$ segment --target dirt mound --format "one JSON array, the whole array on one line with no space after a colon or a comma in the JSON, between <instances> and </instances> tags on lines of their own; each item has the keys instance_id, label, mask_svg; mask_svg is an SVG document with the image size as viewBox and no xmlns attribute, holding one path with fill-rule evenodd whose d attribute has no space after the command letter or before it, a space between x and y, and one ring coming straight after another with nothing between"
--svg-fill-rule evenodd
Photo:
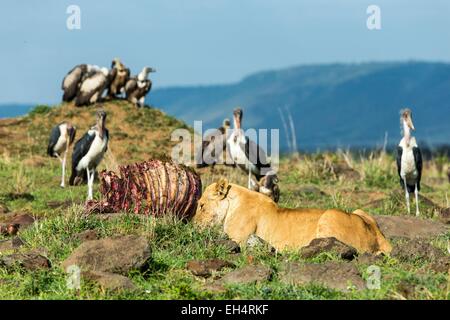
<instances>
[{"instance_id":1,"label":"dirt mound","mask_svg":"<svg viewBox=\"0 0 450 320\"><path fill-rule=\"evenodd\" d=\"M288 284L298 285L317 284L333 289L346 292L352 289L361 290L365 289L365 283L356 267L352 263L344 262L337 262L330 261L320 264L316 263L306 264L302 265L298 263L287 263L283 266L281 274L281 281Z\"/></svg>"},{"instance_id":2,"label":"dirt mound","mask_svg":"<svg viewBox=\"0 0 450 320\"><path fill-rule=\"evenodd\" d=\"M412 239L419 238L428 239L436 237L446 233L446 232L450 230L447 226L439 222L408 216L395 216L373 215L384 235L389 238L401 238Z\"/></svg>"},{"instance_id":3,"label":"dirt mound","mask_svg":"<svg viewBox=\"0 0 450 320\"><path fill-rule=\"evenodd\" d=\"M113 100L102 104L102 108L107 112L108 116L106 125L110 132L110 138L109 149L104 161L107 168L114 169L115 163L128 163L145 160L152 156L163 154L170 154L170 149L177 142L171 142L171 132L177 128L187 128L186 124L167 115L158 109L150 108L137 108L126 101L120 100ZM0 136L7 137L0 140L0 154L7 154L11 156L27 155L27 165L40 166L46 157L46 149L51 129L62 121L71 121L77 128L76 140L82 137L87 130L94 124L97 107L93 106L84 108L77 108L71 103L64 103L58 106L42 108L23 117L12 119L0 119Z\"/></svg>"}]
</instances>

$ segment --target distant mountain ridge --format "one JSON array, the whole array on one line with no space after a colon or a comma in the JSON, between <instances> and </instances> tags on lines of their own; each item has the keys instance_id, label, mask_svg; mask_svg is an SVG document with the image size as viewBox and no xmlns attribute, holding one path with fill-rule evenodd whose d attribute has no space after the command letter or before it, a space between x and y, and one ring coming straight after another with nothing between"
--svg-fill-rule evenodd
<instances>
[{"instance_id":1,"label":"distant mountain ridge","mask_svg":"<svg viewBox=\"0 0 450 320\"><path fill-rule=\"evenodd\" d=\"M240 105L244 111L244 128L280 128L280 147L286 151L288 145L280 113L290 109L295 127L298 148L308 150L341 147L371 147L383 144L386 133L390 144L398 143L400 137L399 110L404 107L412 108L417 139L428 145L446 144L450 142L450 64L444 63L412 62L389 62L383 63L337 64L301 66L274 71L267 71L248 76L238 83L227 85L180 87L158 89L151 92L149 99L151 104L185 121L191 127L194 120L204 120L204 127L217 127L225 117L231 118L233 108Z\"/></svg>"}]
</instances>

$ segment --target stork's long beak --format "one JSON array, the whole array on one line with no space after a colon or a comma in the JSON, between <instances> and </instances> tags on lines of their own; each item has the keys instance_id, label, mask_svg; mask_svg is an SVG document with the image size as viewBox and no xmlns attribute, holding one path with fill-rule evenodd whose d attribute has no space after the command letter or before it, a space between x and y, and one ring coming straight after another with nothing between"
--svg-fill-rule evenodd
<instances>
[{"instance_id":1,"label":"stork's long beak","mask_svg":"<svg viewBox=\"0 0 450 320\"><path fill-rule=\"evenodd\" d=\"M406 122L408 126L411 130L415 131L415 128L412 121L411 116L409 116L406 118Z\"/></svg>"}]
</instances>

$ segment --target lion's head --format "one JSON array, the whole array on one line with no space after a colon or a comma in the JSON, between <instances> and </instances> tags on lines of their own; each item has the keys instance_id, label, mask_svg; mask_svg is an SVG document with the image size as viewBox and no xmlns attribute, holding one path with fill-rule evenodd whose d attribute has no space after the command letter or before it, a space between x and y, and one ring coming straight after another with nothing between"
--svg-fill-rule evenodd
<instances>
[{"instance_id":1,"label":"lion's head","mask_svg":"<svg viewBox=\"0 0 450 320\"><path fill-rule=\"evenodd\" d=\"M220 180L212 184L206 188L203 194L198 203L196 214L193 218L193 223L203 226L208 226L221 224L223 223L230 205L229 200L227 197L231 186L225 178L221 178Z\"/></svg>"}]
</instances>

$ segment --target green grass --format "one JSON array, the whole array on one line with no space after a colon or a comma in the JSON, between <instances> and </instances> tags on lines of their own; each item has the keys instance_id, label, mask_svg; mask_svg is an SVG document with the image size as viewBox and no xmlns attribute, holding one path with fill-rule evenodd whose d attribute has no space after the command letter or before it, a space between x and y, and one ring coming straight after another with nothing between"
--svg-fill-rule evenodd
<instances>
[{"instance_id":1,"label":"green grass","mask_svg":"<svg viewBox=\"0 0 450 320\"><path fill-rule=\"evenodd\" d=\"M381 289L359 292L341 293L317 285L295 286L283 284L279 279L278 272L285 261L310 262L320 262L340 259L332 253L324 253L312 259L303 259L295 252L273 255L262 249L246 250L237 255L230 255L225 248L213 245L211 241L226 237L217 229L200 230L190 223L184 223L171 218L157 218L126 214L110 220L103 219L98 215L83 215L83 204L86 194L86 186L59 188L60 171L59 162L53 158L38 166L26 165L18 159L0 159L0 202L5 204L13 211L28 212L41 218L36 224L19 235L26 243L26 250L35 249L46 253L52 264L52 268L46 271L26 272L19 270L11 273L0 268L0 299L256 299L384 299L399 298L398 285L403 282L413 284L418 288L414 298L423 299L449 299L449 279L446 273L435 273L429 270L429 262L418 260L404 262L388 257L376 264L381 268L382 276ZM66 275L59 265L80 243L71 236L87 229L96 229L101 237L131 234L139 234L147 237L152 249L152 257L149 270L145 273L132 272L128 275L139 289L135 292L105 292L91 283L83 283L82 288L78 293L66 287ZM366 160L357 164L358 169L372 182L344 181L332 178L312 156L307 161L286 159L282 161L280 174L282 194L281 201L282 206L336 207L346 210L353 210L361 206L348 196L348 190L369 192L382 191L386 193L386 199L370 213L401 214L405 211L403 199L398 199L392 189L396 189L395 182L376 177L383 173L396 181L394 173L382 170L390 170L389 166L376 169L374 160ZM272 280L257 284L227 286L227 292L219 294L207 293L202 287L205 281L192 275L184 266L191 259L220 258L231 261L239 268L248 264L250 255L254 263L266 265L275 270ZM426 195L441 205L449 189L448 184L425 189ZM297 187L303 185L312 185L324 191L326 195L294 193ZM66 209L50 209L48 201L68 201L74 202ZM445 250L450 234L432 240L435 246ZM212 181L221 175L205 172L202 176L203 181ZM233 171L229 177L242 183L246 177ZM367 277L367 265L357 265L363 276ZM284 166L291 166L293 161L298 170L283 170ZM217 275L230 271L225 269ZM424 212L431 209L423 207ZM307 166L307 170L298 166Z\"/></svg>"}]
</instances>

